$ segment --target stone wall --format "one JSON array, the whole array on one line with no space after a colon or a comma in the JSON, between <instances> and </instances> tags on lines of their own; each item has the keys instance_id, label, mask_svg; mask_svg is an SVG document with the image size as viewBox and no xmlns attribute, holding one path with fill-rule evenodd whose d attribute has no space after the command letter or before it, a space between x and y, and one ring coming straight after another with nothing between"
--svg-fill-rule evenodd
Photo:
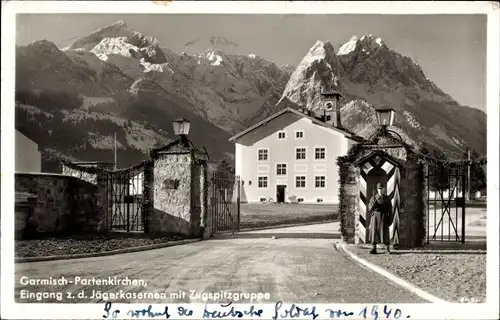
<instances>
[{"instance_id":1,"label":"stone wall","mask_svg":"<svg viewBox=\"0 0 500 320\"><path fill-rule=\"evenodd\" d=\"M63 164L62 167L62 174L68 176L76 177L80 179L88 182L93 184L97 184L97 174L93 173L89 173L75 169L69 167Z\"/></svg>"},{"instance_id":2,"label":"stone wall","mask_svg":"<svg viewBox=\"0 0 500 320\"><path fill-rule=\"evenodd\" d=\"M427 208L426 197L425 169L412 152L404 148L386 148L382 145L379 147L371 145L359 149L355 154L339 162L339 168L341 173L340 180L340 201L341 219L342 239L348 243L359 243L360 237L364 237L361 229L359 218L359 208L358 204L360 195L359 191L360 179L360 169L357 163L358 160L363 159L375 150L381 151L401 164L400 171L400 189L399 234L399 246L405 248L417 247L424 245L426 236L426 216Z\"/></svg>"},{"instance_id":3,"label":"stone wall","mask_svg":"<svg viewBox=\"0 0 500 320\"><path fill-rule=\"evenodd\" d=\"M153 172L153 184L152 189L153 206L152 211L147 221L150 234L173 233L179 233L191 235L191 203L192 169L191 171L192 159L190 153L181 154L160 154L155 160Z\"/></svg>"},{"instance_id":4,"label":"stone wall","mask_svg":"<svg viewBox=\"0 0 500 320\"><path fill-rule=\"evenodd\" d=\"M153 216L154 208L154 164L149 162L144 169L144 187L143 192L144 198L142 210L143 210L142 215L144 227L144 231L146 234L150 233L150 224L151 220L149 217Z\"/></svg>"},{"instance_id":5,"label":"stone wall","mask_svg":"<svg viewBox=\"0 0 500 320\"><path fill-rule=\"evenodd\" d=\"M201 234L203 238L208 238L211 234L211 224L212 220L210 215L209 204L209 195L208 197L209 189L208 170L206 162L201 163L200 177L200 183L201 189L200 187L201 210L201 230Z\"/></svg>"},{"instance_id":6,"label":"stone wall","mask_svg":"<svg viewBox=\"0 0 500 320\"><path fill-rule=\"evenodd\" d=\"M425 230L426 211L425 202L425 191L424 170L423 165L419 164L416 160L408 159L401 171L401 184L400 189L401 195L400 224L399 228L400 240L400 247L405 248L417 247L424 245L426 231Z\"/></svg>"},{"instance_id":7,"label":"stone wall","mask_svg":"<svg viewBox=\"0 0 500 320\"><path fill-rule=\"evenodd\" d=\"M191 204L191 217L190 221L191 225L191 235L200 235L201 227L201 222L202 200L201 194L202 188L202 182L200 178L201 176L202 166L199 164L193 164L191 168Z\"/></svg>"},{"instance_id":8,"label":"stone wall","mask_svg":"<svg viewBox=\"0 0 500 320\"><path fill-rule=\"evenodd\" d=\"M44 235L68 234L103 231L105 211L102 207L104 202L99 191L99 186L71 176L52 174L43 174L15 173L15 192L25 192L35 195L37 199L36 203L28 206L16 206L16 229L21 234L26 231L26 237L36 237Z\"/></svg>"},{"instance_id":9,"label":"stone wall","mask_svg":"<svg viewBox=\"0 0 500 320\"><path fill-rule=\"evenodd\" d=\"M341 214L342 236L344 242L353 243L357 238L357 226L359 223L358 203L359 191L359 168L351 164L345 164L341 166L340 185L341 185L340 192L340 210Z\"/></svg>"}]
</instances>

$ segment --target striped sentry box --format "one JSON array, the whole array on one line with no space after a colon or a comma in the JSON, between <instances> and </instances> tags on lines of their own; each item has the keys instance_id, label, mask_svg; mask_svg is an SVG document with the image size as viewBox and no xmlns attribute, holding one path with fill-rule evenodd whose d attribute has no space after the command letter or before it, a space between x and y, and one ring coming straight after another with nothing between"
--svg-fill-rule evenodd
<instances>
[{"instance_id":1,"label":"striped sentry box","mask_svg":"<svg viewBox=\"0 0 500 320\"><path fill-rule=\"evenodd\" d=\"M360 180L360 192L358 204L359 210L359 217L358 232L359 242L364 243L366 242L368 211L368 190L374 188L374 185L368 185L368 178L371 171L378 168L383 170L387 176L387 194L391 200L393 209L393 219L391 222L390 227L391 243L395 244L399 243L399 235L398 231L399 221L400 197L400 192L399 188L400 182L400 173L399 168L379 154L375 154L361 163L360 164L361 171Z\"/></svg>"}]
</instances>

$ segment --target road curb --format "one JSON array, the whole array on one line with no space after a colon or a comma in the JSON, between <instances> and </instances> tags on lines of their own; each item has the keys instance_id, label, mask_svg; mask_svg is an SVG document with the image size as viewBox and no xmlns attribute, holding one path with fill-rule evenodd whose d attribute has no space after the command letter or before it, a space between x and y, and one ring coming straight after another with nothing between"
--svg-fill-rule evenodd
<instances>
[{"instance_id":1,"label":"road curb","mask_svg":"<svg viewBox=\"0 0 500 320\"><path fill-rule=\"evenodd\" d=\"M82 258L97 257L114 255L128 253L151 250L192 243L200 241L204 239L186 239L188 240L172 241L172 242L149 245L132 247L122 249L118 249L110 251L95 253L88 253L69 255L41 256L43 257L25 257L15 258L15 263L21 263L38 262L60 260L80 259Z\"/></svg>"},{"instance_id":2,"label":"road curb","mask_svg":"<svg viewBox=\"0 0 500 320\"><path fill-rule=\"evenodd\" d=\"M358 256L350 251L347 247L345 243L340 242L336 242L334 245L336 250L342 252L350 258L359 263L383 276L392 281L396 284L403 288L424 299L433 303L440 303L447 304L451 302L444 300L439 298L419 288L407 281L377 265L366 260Z\"/></svg>"}]
</instances>

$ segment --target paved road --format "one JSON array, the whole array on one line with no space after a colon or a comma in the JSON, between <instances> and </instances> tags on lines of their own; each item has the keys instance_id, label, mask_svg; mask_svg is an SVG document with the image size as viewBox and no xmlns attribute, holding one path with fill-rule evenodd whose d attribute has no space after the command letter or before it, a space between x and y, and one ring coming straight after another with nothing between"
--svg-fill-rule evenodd
<instances>
[{"instance_id":1,"label":"paved road","mask_svg":"<svg viewBox=\"0 0 500 320\"><path fill-rule=\"evenodd\" d=\"M252 239L218 239L199 242L192 244L134 253L103 257L71 260L16 264L16 302L35 302L27 300L18 300L21 290L53 292L60 291L71 291L74 295L84 290L89 297L92 290L100 290L104 292L117 292L121 289L129 292L174 293L184 290L188 294L182 299L176 300L172 297L144 300L138 298L122 299L112 299L117 302L202 302L200 299L190 299L189 289L199 292L240 292L269 293L271 303L281 300L285 302L328 302L351 303L370 302L407 303L424 301L410 293L394 285L384 278L373 272L359 266L335 250L331 239L287 239L256 238ZM20 286L20 279L23 275L32 278L58 278L63 276L70 279L74 276L104 278L116 276L122 278L144 279L147 283L147 287L116 285L109 286L76 284L65 286ZM100 303L101 299L68 300L66 294L61 301L65 303ZM47 298L42 302L56 302L54 298ZM240 302L250 301L241 298Z\"/></svg>"}]
</instances>

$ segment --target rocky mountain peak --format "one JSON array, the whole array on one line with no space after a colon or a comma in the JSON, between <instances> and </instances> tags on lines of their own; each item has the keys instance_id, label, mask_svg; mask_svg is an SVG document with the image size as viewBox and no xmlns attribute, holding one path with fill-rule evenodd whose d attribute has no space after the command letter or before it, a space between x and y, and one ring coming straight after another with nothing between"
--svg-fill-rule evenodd
<instances>
[{"instance_id":1,"label":"rocky mountain peak","mask_svg":"<svg viewBox=\"0 0 500 320\"><path fill-rule=\"evenodd\" d=\"M387 48L385 43L381 37L374 36L371 34L361 36L363 37L359 38L355 35L354 35L345 43L340 47L337 53L340 56L344 56L349 55L352 53L356 53L360 52L366 55L372 53L380 48Z\"/></svg>"},{"instance_id":2,"label":"rocky mountain peak","mask_svg":"<svg viewBox=\"0 0 500 320\"><path fill-rule=\"evenodd\" d=\"M343 44L339 49L337 54L340 55L346 55L354 51L358 42L358 37L354 35L354 36L351 37L350 40Z\"/></svg>"},{"instance_id":3,"label":"rocky mountain peak","mask_svg":"<svg viewBox=\"0 0 500 320\"><path fill-rule=\"evenodd\" d=\"M220 66L224 59L223 58L224 54L221 51L213 49L209 49L200 54L200 57L204 58L210 61L210 64L214 66Z\"/></svg>"},{"instance_id":4,"label":"rocky mountain peak","mask_svg":"<svg viewBox=\"0 0 500 320\"><path fill-rule=\"evenodd\" d=\"M331 53L332 47L328 42L318 41L309 50L291 76L280 101L290 101L301 107L319 111L323 105L319 94L322 90L333 87L340 91L343 96L341 103L342 122L346 128L363 136L370 131L371 126L376 125L375 116L375 108L390 107L397 111L395 122L402 134L411 137L416 145L427 144L453 152L461 152L465 143L473 140L465 134L459 137L458 132L462 132L459 114L463 114L480 123L480 112L474 113L464 108L427 79L422 69L410 59L389 48L379 36L368 34L360 37L353 35L347 42L340 46L337 54ZM482 141L482 127L478 124L476 139Z\"/></svg>"},{"instance_id":5,"label":"rocky mountain peak","mask_svg":"<svg viewBox=\"0 0 500 320\"><path fill-rule=\"evenodd\" d=\"M314 92L320 92L328 88L340 86L339 77L344 73L344 69L331 43L327 41L320 41L318 40L309 50L300 63L291 75L283 94L283 97L287 97L294 103L313 110L319 107L319 98Z\"/></svg>"},{"instance_id":6,"label":"rocky mountain peak","mask_svg":"<svg viewBox=\"0 0 500 320\"><path fill-rule=\"evenodd\" d=\"M329 41L322 41L318 40L309 50L305 57L303 58L303 62L310 62L323 59L328 59L333 55L335 55L335 51L332 45Z\"/></svg>"},{"instance_id":7,"label":"rocky mountain peak","mask_svg":"<svg viewBox=\"0 0 500 320\"><path fill-rule=\"evenodd\" d=\"M109 27L120 28L126 28L128 27L125 21L123 20L119 20L117 21L109 26Z\"/></svg>"},{"instance_id":8,"label":"rocky mountain peak","mask_svg":"<svg viewBox=\"0 0 500 320\"><path fill-rule=\"evenodd\" d=\"M123 20L119 20L112 24L105 27L99 29L86 36L80 38L76 40L73 44L68 47L69 50L76 49L82 49L88 51L92 49L97 45L105 38L126 37L133 36L134 32L128 29L127 24Z\"/></svg>"},{"instance_id":9,"label":"rocky mountain peak","mask_svg":"<svg viewBox=\"0 0 500 320\"><path fill-rule=\"evenodd\" d=\"M367 50L374 51L382 47L387 48L386 44L385 43L382 39L381 37L374 36L370 34L368 35L362 36L359 40L359 42L363 49Z\"/></svg>"},{"instance_id":10,"label":"rocky mountain peak","mask_svg":"<svg viewBox=\"0 0 500 320\"><path fill-rule=\"evenodd\" d=\"M194 128L198 128L199 143L223 152L233 152L235 147L229 144L222 146L221 141L227 141L228 133L233 134L250 126L283 107L302 107L320 111L324 106L319 93L334 86L343 95L341 106L342 126L363 136L376 125L375 108L384 106L396 109L395 125L419 142L426 141L439 148L458 151L465 145L483 144L485 132L484 117L479 113L461 107L426 78L421 68L410 59L388 48L380 37L368 34L360 37L354 35L336 51L329 41L316 41L306 48L304 57L297 66L279 65L258 56L259 52L250 51L245 54L235 54L233 48L238 45L227 39L219 37L191 41L185 44L187 53L180 54L160 45L156 39L130 30L122 19L77 40L67 51L58 50L55 44L42 40L17 49L16 64L16 88L27 91L46 90L84 96L84 101L81 107L67 110L69 117L92 110L104 117L115 117L121 121L138 121L161 128L179 113L200 121ZM63 119L57 124L41 119L40 127L56 130L59 126L73 126ZM72 130L79 139L88 135L88 127L80 128L75 124ZM129 125L122 127L126 135L131 130ZM60 144L58 150L68 150L67 145ZM45 142L52 144L53 139L48 135ZM32 124L31 120L27 115L25 122ZM79 144L76 138L70 143ZM39 107L46 107L44 101Z\"/></svg>"},{"instance_id":11,"label":"rocky mountain peak","mask_svg":"<svg viewBox=\"0 0 500 320\"><path fill-rule=\"evenodd\" d=\"M54 53L58 53L59 51L58 47L52 42L44 39L45 40L41 40L35 41L24 47L26 50L39 52Z\"/></svg>"}]
</instances>

